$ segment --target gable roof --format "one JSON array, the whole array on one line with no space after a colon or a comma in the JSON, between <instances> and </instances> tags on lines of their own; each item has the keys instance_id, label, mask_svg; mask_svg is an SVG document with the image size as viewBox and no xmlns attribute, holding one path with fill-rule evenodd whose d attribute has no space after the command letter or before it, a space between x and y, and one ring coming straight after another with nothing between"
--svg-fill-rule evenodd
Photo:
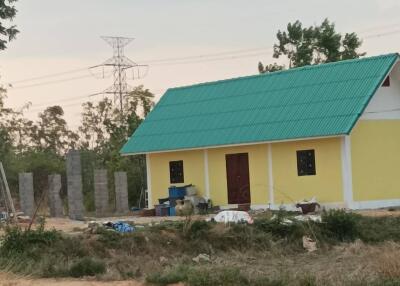
<instances>
[{"instance_id":1,"label":"gable roof","mask_svg":"<svg viewBox=\"0 0 400 286\"><path fill-rule=\"evenodd\" d=\"M168 89L155 107L121 150L121 154L137 154L161 151L189 149L225 145L241 144L349 134L361 114L399 57L398 53L379 56L304 67L271 73L238 78Z\"/></svg>"}]
</instances>

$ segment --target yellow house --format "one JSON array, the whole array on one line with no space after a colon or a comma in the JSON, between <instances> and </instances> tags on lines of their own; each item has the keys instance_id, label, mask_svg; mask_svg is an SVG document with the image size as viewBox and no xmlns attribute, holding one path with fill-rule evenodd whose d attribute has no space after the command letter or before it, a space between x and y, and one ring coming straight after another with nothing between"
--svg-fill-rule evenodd
<instances>
[{"instance_id":1,"label":"yellow house","mask_svg":"<svg viewBox=\"0 0 400 286\"><path fill-rule=\"evenodd\" d=\"M328 207L345 207L355 209L374 208L400 205L400 66L398 53L305 67L265 74L206 83L169 89L122 149L122 155L146 154L148 196L149 206L156 204L157 200L168 196L168 186L194 184L203 196L211 199L214 205L230 207L243 203L251 203L252 208L277 208L282 205L292 209L296 201L316 197L319 203Z\"/></svg>"}]
</instances>

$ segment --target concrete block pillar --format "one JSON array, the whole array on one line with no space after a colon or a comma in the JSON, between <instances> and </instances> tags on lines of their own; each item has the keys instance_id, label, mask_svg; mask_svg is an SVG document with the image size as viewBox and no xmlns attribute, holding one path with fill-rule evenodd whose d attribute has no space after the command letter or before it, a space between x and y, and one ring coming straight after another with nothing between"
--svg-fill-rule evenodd
<instances>
[{"instance_id":1,"label":"concrete block pillar","mask_svg":"<svg viewBox=\"0 0 400 286\"><path fill-rule=\"evenodd\" d=\"M31 173L19 173L19 194L20 198L21 210L24 214L28 216L32 216L35 210L34 194L33 181L33 174Z\"/></svg>"},{"instance_id":2,"label":"concrete block pillar","mask_svg":"<svg viewBox=\"0 0 400 286\"><path fill-rule=\"evenodd\" d=\"M116 212L119 213L124 214L129 212L128 199L128 189L127 176L126 172L116 172L114 173L115 185L116 207Z\"/></svg>"},{"instance_id":3,"label":"concrete block pillar","mask_svg":"<svg viewBox=\"0 0 400 286\"><path fill-rule=\"evenodd\" d=\"M48 194L49 200L50 216L53 217L63 217L63 206L62 201L60 196L61 186L62 188L61 179L61 175L58 174L48 175L48 186L49 190Z\"/></svg>"},{"instance_id":4,"label":"concrete block pillar","mask_svg":"<svg viewBox=\"0 0 400 286\"><path fill-rule=\"evenodd\" d=\"M102 170L94 170L94 180L95 200L96 214L99 215L103 215L109 212L109 198L108 187L107 170L100 169Z\"/></svg>"},{"instance_id":5,"label":"concrete block pillar","mask_svg":"<svg viewBox=\"0 0 400 286\"><path fill-rule=\"evenodd\" d=\"M67 169L67 186L68 198L69 218L76 220L82 220L84 217L83 196L82 191L82 177L80 152L76 150L70 150L67 155L67 161L66 159Z\"/></svg>"}]
</instances>

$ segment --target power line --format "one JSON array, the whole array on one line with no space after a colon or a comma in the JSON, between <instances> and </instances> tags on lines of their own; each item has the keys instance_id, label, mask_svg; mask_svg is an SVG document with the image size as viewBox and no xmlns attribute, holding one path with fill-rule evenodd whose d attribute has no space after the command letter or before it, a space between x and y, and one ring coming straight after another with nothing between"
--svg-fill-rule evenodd
<instances>
[{"instance_id":1,"label":"power line","mask_svg":"<svg viewBox=\"0 0 400 286\"><path fill-rule=\"evenodd\" d=\"M39 112L43 110L43 107L48 107L52 105L43 105L42 107L38 106L40 107L34 106L36 107L32 109L28 109L25 113L24 111L24 114L29 114ZM59 105L64 109L66 107L70 107L75 106L82 105L82 102L75 102L77 103L73 103L64 105Z\"/></svg>"},{"instance_id":2,"label":"power line","mask_svg":"<svg viewBox=\"0 0 400 286\"><path fill-rule=\"evenodd\" d=\"M398 29L388 32L386 32L378 34L373 34L365 36L364 35L364 39L375 38L381 37L389 35L396 34L400 33L400 29Z\"/></svg>"},{"instance_id":3,"label":"power line","mask_svg":"<svg viewBox=\"0 0 400 286\"><path fill-rule=\"evenodd\" d=\"M237 50L224 51L222 52L197 55L181 57L166 58L156 59L145 61L139 61L142 62L157 63L171 61L180 61L194 59L199 59L224 55L237 54L244 53L252 51L265 50L272 50L272 48L264 47L259 47L257 48L253 48ZM97 66L87 67L79 69L71 70L63 72L35 77L14 81L9 84L13 85L19 83L30 81L34 81L47 78L56 77L67 74L74 73L81 71L89 70L92 68L102 66L101 64Z\"/></svg>"},{"instance_id":4,"label":"power line","mask_svg":"<svg viewBox=\"0 0 400 286\"><path fill-rule=\"evenodd\" d=\"M359 30L357 33L362 34L364 34L373 31L382 30L393 27L398 27L400 24L400 23L393 23L391 24L386 24L372 27Z\"/></svg>"},{"instance_id":5,"label":"power line","mask_svg":"<svg viewBox=\"0 0 400 286\"><path fill-rule=\"evenodd\" d=\"M21 89L33 87L39 86L52 84L59 83L81 79L91 77L93 76L89 74L90 75L86 75L69 78L56 80L44 82L42 82L34 84L23 85L21 86L12 87L10 88L14 90L17 89Z\"/></svg>"},{"instance_id":6,"label":"power line","mask_svg":"<svg viewBox=\"0 0 400 286\"><path fill-rule=\"evenodd\" d=\"M244 58L255 57L264 54L270 54L272 53L260 52L258 53L254 53L245 55L235 56L228 56L216 58L200 60L196 60L177 62L168 62L156 64L151 65L153 66L169 66L185 64L199 63L212 62L228 60L235 60Z\"/></svg>"},{"instance_id":7,"label":"power line","mask_svg":"<svg viewBox=\"0 0 400 286\"><path fill-rule=\"evenodd\" d=\"M182 57L168 58L149 60L146 62L153 63L153 66L162 66L167 65L167 66L187 64L207 62L213 62L238 59L252 57L267 53L266 50L272 50L272 48L261 47L259 48L255 48L227 51L223 52L198 55ZM85 67L86 68L76 69L58 73L29 78L12 82L12 85L19 83L54 77L79 72L89 69ZM85 75L86 76L81 76L64 79L42 82L20 86L13 87L13 89L21 89L57 83L59 83L90 77ZM367 35L363 37L365 39L381 37L400 33L400 28L395 30L381 33ZM241 55L240 54L251 51L259 51L263 50L266 52L260 52ZM122 70L130 68L129 64L125 66L121 65ZM110 63L105 63L104 66L110 66ZM386 25L385 27L389 27L393 25ZM236 54L238 56L232 56ZM210 59L209 57L214 57Z\"/></svg>"},{"instance_id":8,"label":"power line","mask_svg":"<svg viewBox=\"0 0 400 286\"><path fill-rule=\"evenodd\" d=\"M237 54L261 50L268 50L272 52L273 48L264 47L260 47L258 48L244 49L238 50L226 51L217 53L213 53L200 55L181 57L169 58L146 60L146 63L154 63L170 61L178 61L194 59L199 59L203 58L212 57L230 54Z\"/></svg>"},{"instance_id":9,"label":"power line","mask_svg":"<svg viewBox=\"0 0 400 286\"><path fill-rule=\"evenodd\" d=\"M59 77L57 76L68 74L75 73L86 70L89 68L87 67L83 68L77 69L61 72L52 74L49 74L41 76L33 77L25 79L14 81L9 84L13 85L19 83L30 81L35 81L41 79L53 77Z\"/></svg>"}]
</instances>

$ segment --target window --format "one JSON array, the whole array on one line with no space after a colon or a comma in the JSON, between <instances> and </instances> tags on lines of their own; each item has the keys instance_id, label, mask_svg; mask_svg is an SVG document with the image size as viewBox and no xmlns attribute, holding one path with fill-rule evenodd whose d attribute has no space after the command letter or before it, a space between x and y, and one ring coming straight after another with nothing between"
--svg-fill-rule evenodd
<instances>
[{"instance_id":1,"label":"window","mask_svg":"<svg viewBox=\"0 0 400 286\"><path fill-rule=\"evenodd\" d=\"M315 154L314 150L300 150L302 151L297 151L297 160L298 176L316 175L315 160Z\"/></svg>"},{"instance_id":2,"label":"window","mask_svg":"<svg viewBox=\"0 0 400 286\"><path fill-rule=\"evenodd\" d=\"M183 183L184 181L183 165L183 161L182 160L180 161L173 161L169 162L170 174L170 183Z\"/></svg>"},{"instance_id":3,"label":"window","mask_svg":"<svg viewBox=\"0 0 400 286\"><path fill-rule=\"evenodd\" d=\"M388 75L387 77L383 83L382 86L385 87L389 87L390 85L390 78Z\"/></svg>"}]
</instances>

